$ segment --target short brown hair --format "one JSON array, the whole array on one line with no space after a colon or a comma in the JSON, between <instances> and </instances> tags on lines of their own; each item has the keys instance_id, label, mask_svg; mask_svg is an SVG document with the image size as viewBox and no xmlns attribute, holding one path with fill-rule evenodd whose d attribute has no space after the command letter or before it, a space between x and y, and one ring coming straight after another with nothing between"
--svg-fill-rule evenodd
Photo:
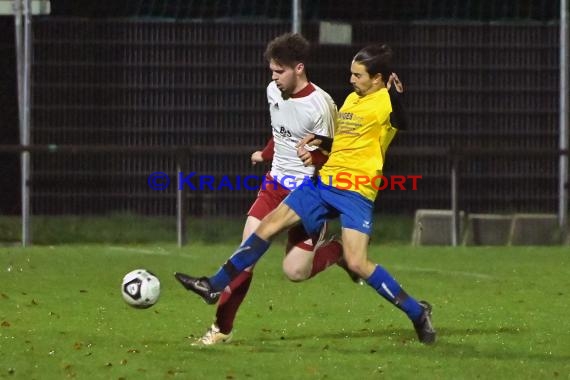
<instances>
[{"instance_id":1,"label":"short brown hair","mask_svg":"<svg viewBox=\"0 0 570 380\"><path fill-rule=\"evenodd\" d=\"M268 44L265 51L264 56L267 61L273 60L282 65L292 67L299 63L305 63L309 56L310 44L303 36L297 33L286 33L275 38L271 41Z\"/></svg>"}]
</instances>

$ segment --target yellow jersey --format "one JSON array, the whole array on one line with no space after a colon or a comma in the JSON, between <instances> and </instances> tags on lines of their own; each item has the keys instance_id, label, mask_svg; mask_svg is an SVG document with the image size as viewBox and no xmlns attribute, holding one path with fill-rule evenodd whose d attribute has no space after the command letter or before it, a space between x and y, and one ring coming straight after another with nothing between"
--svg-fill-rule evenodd
<instances>
[{"instance_id":1,"label":"yellow jersey","mask_svg":"<svg viewBox=\"0 0 570 380\"><path fill-rule=\"evenodd\" d=\"M331 152L327 161L321 169L319 174L322 182L326 185L331 185L337 188L356 192L374 202L377 194L387 149L397 131L390 123L390 115L392 108L388 90L384 88L360 98L355 92L349 94L339 112Z\"/></svg>"}]
</instances>

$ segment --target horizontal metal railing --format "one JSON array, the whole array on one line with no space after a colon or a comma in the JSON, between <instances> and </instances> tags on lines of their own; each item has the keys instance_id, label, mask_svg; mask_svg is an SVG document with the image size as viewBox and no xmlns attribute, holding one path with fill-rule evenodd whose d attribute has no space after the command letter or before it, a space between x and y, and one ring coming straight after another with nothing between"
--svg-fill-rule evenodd
<instances>
[{"instance_id":1,"label":"horizontal metal railing","mask_svg":"<svg viewBox=\"0 0 570 380\"><path fill-rule=\"evenodd\" d=\"M132 146L110 145L69 145L47 144L45 145L0 145L0 153L16 154L24 152L35 153L47 153L69 155L101 154L108 153L164 155L173 156L176 160L177 172L185 171L184 161L189 158L199 156L209 156L223 154L246 154L254 151L255 147L189 145L185 146ZM507 149L485 148L461 148L457 147L445 148L426 147L422 148L403 148L395 147L388 152L391 157L435 157L444 158L451 163L450 177L451 186L449 199L452 212L452 244L457 246L460 226L459 219L459 203L460 195L458 189L460 178L460 163L468 158L487 157L518 157L522 156L531 157L556 158L562 155L569 156L569 150L536 149L529 149L511 148ZM177 185L177 241L179 246L186 244L187 195L184 186ZM566 194L560 196L567 197L568 183L565 183ZM559 220L567 220L562 215Z\"/></svg>"}]
</instances>

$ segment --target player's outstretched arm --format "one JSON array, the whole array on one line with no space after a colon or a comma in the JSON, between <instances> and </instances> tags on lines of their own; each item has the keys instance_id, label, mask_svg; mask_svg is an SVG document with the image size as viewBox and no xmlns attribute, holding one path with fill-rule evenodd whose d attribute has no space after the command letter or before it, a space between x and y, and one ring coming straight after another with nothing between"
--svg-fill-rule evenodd
<instances>
[{"instance_id":1,"label":"player's outstretched arm","mask_svg":"<svg viewBox=\"0 0 570 380\"><path fill-rule=\"evenodd\" d=\"M403 85L396 73L392 73L390 76L386 85L387 89L390 90L393 86L397 93L403 93L404 91Z\"/></svg>"},{"instance_id":2,"label":"player's outstretched arm","mask_svg":"<svg viewBox=\"0 0 570 380\"><path fill-rule=\"evenodd\" d=\"M390 76L386 86L388 90L392 107L392 112L390 115L390 121L393 126L399 130L407 130L409 125L409 119L408 114L404 106L403 96L404 88L402 83L396 74L392 73Z\"/></svg>"}]
</instances>

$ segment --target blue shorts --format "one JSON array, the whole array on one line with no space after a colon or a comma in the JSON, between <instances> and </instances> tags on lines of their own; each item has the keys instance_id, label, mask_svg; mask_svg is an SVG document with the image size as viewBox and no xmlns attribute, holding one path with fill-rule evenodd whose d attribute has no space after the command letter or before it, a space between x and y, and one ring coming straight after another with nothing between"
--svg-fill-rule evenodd
<instances>
[{"instance_id":1,"label":"blue shorts","mask_svg":"<svg viewBox=\"0 0 570 380\"><path fill-rule=\"evenodd\" d=\"M292 209L300 216L303 225L309 236L318 234L325 221L340 216L341 227L357 230L370 236L372 228L374 203L360 194L349 190L340 190L334 187L307 181L289 194L283 201L288 206Z\"/></svg>"}]
</instances>

